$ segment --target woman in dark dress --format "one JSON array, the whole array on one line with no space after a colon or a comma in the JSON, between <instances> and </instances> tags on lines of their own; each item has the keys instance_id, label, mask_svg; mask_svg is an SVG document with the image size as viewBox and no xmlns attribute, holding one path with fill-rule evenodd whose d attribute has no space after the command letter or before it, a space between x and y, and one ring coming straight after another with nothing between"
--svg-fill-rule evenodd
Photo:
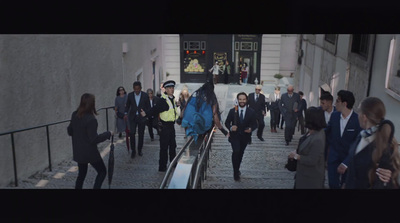
<instances>
[{"instance_id":1,"label":"woman in dark dress","mask_svg":"<svg viewBox=\"0 0 400 223\"><path fill-rule=\"evenodd\" d=\"M124 88L125 87L120 86L117 90L115 101L115 111L117 122L117 130L119 134L119 138L122 138L122 133L125 131L126 127L127 124L123 118L124 117L125 107L127 100L127 94Z\"/></svg>"},{"instance_id":2,"label":"woman in dark dress","mask_svg":"<svg viewBox=\"0 0 400 223\"><path fill-rule=\"evenodd\" d=\"M95 98L93 94L84 93L81 97L80 105L77 110L73 112L70 123L67 129L69 135L72 136L73 158L78 164L78 175L75 186L75 189L82 189L87 172L89 162L94 167L97 172L97 177L96 177L93 189L100 189L103 182L106 176L106 167L100 154L97 147L97 144L110 138L114 132L108 131L98 135L97 131L98 123L95 117L97 114L95 107Z\"/></svg>"}]
</instances>

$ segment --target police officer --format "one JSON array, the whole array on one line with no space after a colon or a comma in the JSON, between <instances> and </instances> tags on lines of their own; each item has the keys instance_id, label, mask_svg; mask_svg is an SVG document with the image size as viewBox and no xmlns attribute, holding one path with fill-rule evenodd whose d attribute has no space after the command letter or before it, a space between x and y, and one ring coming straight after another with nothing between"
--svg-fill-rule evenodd
<instances>
[{"instance_id":1,"label":"police officer","mask_svg":"<svg viewBox=\"0 0 400 223\"><path fill-rule=\"evenodd\" d=\"M177 112L177 108L174 97L174 93L175 81L169 80L164 83L162 87L166 90L160 97L160 99L156 105L151 109L149 115L153 115L155 117L159 117L160 123L161 123L159 135L160 135L160 148L159 167L159 171L164 172L167 170L168 154L170 162L175 158L176 154L176 149L175 130L174 126L175 122L179 117Z\"/></svg>"}]
</instances>

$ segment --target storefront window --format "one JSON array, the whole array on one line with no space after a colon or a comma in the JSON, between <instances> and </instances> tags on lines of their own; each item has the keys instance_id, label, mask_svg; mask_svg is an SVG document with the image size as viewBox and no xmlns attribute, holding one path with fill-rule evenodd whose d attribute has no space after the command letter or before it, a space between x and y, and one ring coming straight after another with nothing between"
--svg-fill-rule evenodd
<instances>
[{"instance_id":1,"label":"storefront window","mask_svg":"<svg viewBox=\"0 0 400 223\"><path fill-rule=\"evenodd\" d=\"M190 51L188 50L184 52L184 58L183 62L184 68L184 72L188 74L203 74L205 71L205 51Z\"/></svg>"}]
</instances>

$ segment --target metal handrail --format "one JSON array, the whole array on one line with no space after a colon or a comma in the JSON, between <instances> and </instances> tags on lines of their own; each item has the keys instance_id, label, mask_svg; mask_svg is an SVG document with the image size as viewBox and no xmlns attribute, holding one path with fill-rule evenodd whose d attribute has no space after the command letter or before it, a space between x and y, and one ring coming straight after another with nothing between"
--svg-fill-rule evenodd
<instances>
[{"instance_id":1,"label":"metal handrail","mask_svg":"<svg viewBox=\"0 0 400 223\"><path fill-rule=\"evenodd\" d=\"M174 158L170 164L162 181L159 188L162 189L164 189L165 188L168 181L172 172L172 169L176 167L175 166L183 153L189 145L190 145L194 138L192 137L194 136L190 136L189 141L188 139L184 146L180 149L178 153Z\"/></svg>"},{"instance_id":2,"label":"metal handrail","mask_svg":"<svg viewBox=\"0 0 400 223\"><path fill-rule=\"evenodd\" d=\"M207 169L207 165L209 156L209 151L211 148L211 140L214 134L216 128L214 125L214 127L209 135L207 139L206 144L204 148L201 152L200 158L198 162L197 163L196 169L195 171L193 183L191 189L201 188L201 186L199 187L197 186L199 182L200 178L201 175L203 177L200 179L204 180ZM207 157L207 159L204 158ZM199 171L203 170L202 171L202 172Z\"/></svg>"},{"instance_id":3,"label":"metal handrail","mask_svg":"<svg viewBox=\"0 0 400 223\"><path fill-rule=\"evenodd\" d=\"M14 179L15 181L14 183L16 188L17 186L18 188L17 166L16 161L15 147L14 134L17 133L45 127L46 128L47 146L48 154L49 166L49 170L52 171L51 154L50 143L49 130L49 126L60 124L71 121L69 120L63 120L65 121L60 121L42 125L16 130L0 133L0 136L9 135L11 136L11 142L13 158ZM98 109L97 112L101 110L106 110L106 121L107 131L109 130L108 115L108 109L115 108L114 106L108 106L110 107L106 107Z\"/></svg>"}]
</instances>

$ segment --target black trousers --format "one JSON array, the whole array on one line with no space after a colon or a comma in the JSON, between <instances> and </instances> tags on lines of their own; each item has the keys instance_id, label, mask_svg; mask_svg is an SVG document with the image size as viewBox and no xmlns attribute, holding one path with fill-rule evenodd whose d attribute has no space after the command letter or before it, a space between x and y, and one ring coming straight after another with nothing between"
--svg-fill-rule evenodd
<instances>
[{"instance_id":1,"label":"black trousers","mask_svg":"<svg viewBox=\"0 0 400 223\"><path fill-rule=\"evenodd\" d=\"M154 123L154 118L149 118L147 122L146 123L146 124L148 128L149 134L151 139L154 139L153 127L155 130L156 128L157 134L159 134L158 130L155 126L154 128L153 121Z\"/></svg>"},{"instance_id":2,"label":"black trousers","mask_svg":"<svg viewBox=\"0 0 400 223\"><path fill-rule=\"evenodd\" d=\"M175 130L174 125L173 123L169 123L167 124L163 123L163 126L161 131L159 132L160 136L160 144L159 169L166 169L168 160L168 154L170 162L175 158L176 154L176 146L177 148L175 137Z\"/></svg>"},{"instance_id":3,"label":"black trousers","mask_svg":"<svg viewBox=\"0 0 400 223\"><path fill-rule=\"evenodd\" d=\"M94 163L90 163L94 168L97 172L97 175L95 181L93 189L100 189L103 182L106 176L107 172L106 167L102 159L99 161ZM88 168L88 163L78 163L78 176L75 185L75 189L82 189L84 181L86 177Z\"/></svg>"},{"instance_id":4,"label":"black trousers","mask_svg":"<svg viewBox=\"0 0 400 223\"><path fill-rule=\"evenodd\" d=\"M296 120L296 116L294 114L290 114L290 115L285 116L284 120L285 122L285 128L284 133L285 141L289 141L290 142L292 140L295 128Z\"/></svg>"},{"instance_id":5,"label":"black trousers","mask_svg":"<svg viewBox=\"0 0 400 223\"><path fill-rule=\"evenodd\" d=\"M298 118L297 122L299 126L297 127L301 129L301 134L304 135L305 133L305 126L304 119L303 115L299 115L301 116L298 116Z\"/></svg>"},{"instance_id":6,"label":"black trousers","mask_svg":"<svg viewBox=\"0 0 400 223\"><path fill-rule=\"evenodd\" d=\"M141 152L143 147L144 135L144 134L146 123L137 117L132 121L130 123L130 144L132 152L134 155L136 152L136 142L135 138L136 132L136 127L138 130L138 152Z\"/></svg>"},{"instance_id":7,"label":"black trousers","mask_svg":"<svg viewBox=\"0 0 400 223\"><path fill-rule=\"evenodd\" d=\"M279 109L273 109L275 110L270 110L270 114L271 118L270 119L270 123L271 129L275 129L275 131L277 127L279 128L280 117L280 113Z\"/></svg>"},{"instance_id":8,"label":"black trousers","mask_svg":"<svg viewBox=\"0 0 400 223\"><path fill-rule=\"evenodd\" d=\"M264 117L261 113L261 115L257 115L256 119L258 124L257 131L257 137L260 137L258 138L262 137L264 127L265 127Z\"/></svg>"},{"instance_id":9,"label":"black trousers","mask_svg":"<svg viewBox=\"0 0 400 223\"><path fill-rule=\"evenodd\" d=\"M234 176L237 176L239 172L240 166L242 161L243 155L248 143L248 140L243 137L237 136L239 137L231 137L230 139L232 150L232 161Z\"/></svg>"}]
</instances>

